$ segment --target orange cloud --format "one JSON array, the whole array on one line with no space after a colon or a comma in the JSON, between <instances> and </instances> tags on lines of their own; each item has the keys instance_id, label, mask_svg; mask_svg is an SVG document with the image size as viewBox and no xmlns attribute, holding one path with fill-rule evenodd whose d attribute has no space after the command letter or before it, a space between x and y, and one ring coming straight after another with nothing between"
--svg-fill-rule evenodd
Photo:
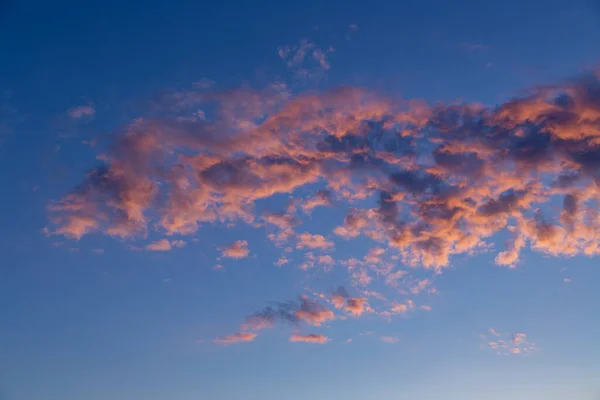
<instances>
[{"instance_id":1,"label":"orange cloud","mask_svg":"<svg viewBox=\"0 0 600 400\"><path fill-rule=\"evenodd\" d=\"M399 99L349 87L294 96L284 84L274 84L256 90L245 87L222 92L210 87L164 95L161 105L170 110L205 109L205 118L166 117L134 120L122 128L102 160L104 164L90 172L74 190L49 206L51 233L77 239L97 231L121 239L146 237L150 225L165 234L191 235L206 223L264 222L278 244L296 237L298 248L329 249L335 244L326 238L329 233L295 235L298 218L289 215L256 215L255 203L279 194L295 195L296 190L318 182L326 187L307 200L293 199L301 210L309 211L318 206L333 204L328 193L336 193L336 205L350 209L343 223L332 231L339 237L350 240L363 235L396 253L403 264L439 272L450 264L453 257L492 249L490 240L501 231L512 237L496 256L496 264L514 267L526 248L553 256L600 255L600 222L587 216L597 213L600 192L596 185L600 140L600 100L595 94L600 81L597 75L590 74L563 84L543 86L491 108L475 103L426 105L423 101ZM306 40L295 46L281 47L280 55L290 67L308 70L307 61L323 71L327 66L326 51ZM377 263L376 276L387 276L387 266L378 262L385 255L369 254L362 269L350 271L358 284L369 285L371 263ZM352 208L356 199L373 200L374 208ZM559 202L563 205L559 212L552 206Z\"/></svg>"},{"instance_id":2,"label":"orange cloud","mask_svg":"<svg viewBox=\"0 0 600 400\"><path fill-rule=\"evenodd\" d=\"M146 250L157 251L170 251L172 248L171 243L166 239L161 239L157 241L152 243L151 243L146 246Z\"/></svg>"},{"instance_id":3,"label":"orange cloud","mask_svg":"<svg viewBox=\"0 0 600 400\"><path fill-rule=\"evenodd\" d=\"M249 254L248 243L244 240L239 240L226 247L222 248L221 256L229 258L239 259L247 257Z\"/></svg>"},{"instance_id":4,"label":"orange cloud","mask_svg":"<svg viewBox=\"0 0 600 400\"><path fill-rule=\"evenodd\" d=\"M297 248L300 249L304 248L317 249L327 249L333 247L333 242L329 241L322 235L306 233L302 233L297 236Z\"/></svg>"},{"instance_id":5,"label":"orange cloud","mask_svg":"<svg viewBox=\"0 0 600 400\"><path fill-rule=\"evenodd\" d=\"M257 334L252 332L241 332L218 338L214 340L215 343L227 345L230 344L242 342L250 342L254 340L257 336Z\"/></svg>"},{"instance_id":6,"label":"orange cloud","mask_svg":"<svg viewBox=\"0 0 600 400\"><path fill-rule=\"evenodd\" d=\"M323 344L327 343L329 339L326 336L318 334L309 334L305 335L299 334L294 334L290 337L289 341L292 342L302 342L318 344Z\"/></svg>"},{"instance_id":7,"label":"orange cloud","mask_svg":"<svg viewBox=\"0 0 600 400\"><path fill-rule=\"evenodd\" d=\"M490 349L496 352L496 354L503 355L513 355L530 354L537 351L537 347L535 343L529 340L526 334L522 333L518 333L511 335L502 334L492 328L488 332L493 336L489 338L485 335L481 335L481 338Z\"/></svg>"}]
</instances>

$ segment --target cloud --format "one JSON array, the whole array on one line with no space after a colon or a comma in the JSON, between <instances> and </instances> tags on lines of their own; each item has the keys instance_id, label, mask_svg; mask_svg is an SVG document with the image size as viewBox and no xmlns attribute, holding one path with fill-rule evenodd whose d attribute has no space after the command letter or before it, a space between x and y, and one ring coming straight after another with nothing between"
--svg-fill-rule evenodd
<instances>
[{"instance_id":1,"label":"cloud","mask_svg":"<svg viewBox=\"0 0 600 400\"><path fill-rule=\"evenodd\" d=\"M300 249L306 248L313 249L326 249L330 248L334 246L333 242L328 240L323 236L318 234L302 233L297 236L297 248Z\"/></svg>"},{"instance_id":2,"label":"cloud","mask_svg":"<svg viewBox=\"0 0 600 400\"><path fill-rule=\"evenodd\" d=\"M238 240L230 245L223 248L220 256L230 258L239 259L247 257L249 254L248 243L244 240Z\"/></svg>"},{"instance_id":3,"label":"cloud","mask_svg":"<svg viewBox=\"0 0 600 400\"><path fill-rule=\"evenodd\" d=\"M302 323L314 326L320 326L324 323L335 319L334 313L326 307L316 301L310 299L306 296L301 296L300 303L293 302L281 303L277 303L267 307L263 310L246 317L242 325L243 330L259 330L273 327L278 323L285 323L295 325Z\"/></svg>"},{"instance_id":4,"label":"cloud","mask_svg":"<svg viewBox=\"0 0 600 400\"><path fill-rule=\"evenodd\" d=\"M83 106L79 106L71 108L67 112L70 118L77 120L79 119L92 117L96 114L96 110L91 106L90 105L87 105Z\"/></svg>"},{"instance_id":5,"label":"cloud","mask_svg":"<svg viewBox=\"0 0 600 400\"><path fill-rule=\"evenodd\" d=\"M341 308L355 316L360 316L366 311L372 311L371 307L370 307L366 298L362 297L351 297L348 293L345 288L340 286L338 289L331 294L331 302L334 306L334 307L339 309Z\"/></svg>"},{"instance_id":6,"label":"cloud","mask_svg":"<svg viewBox=\"0 0 600 400\"><path fill-rule=\"evenodd\" d=\"M311 212L314 208L322 206L332 206L332 196L330 190L318 190L313 197L309 198L302 204L302 208L307 212Z\"/></svg>"},{"instance_id":7,"label":"cloud","mask_svg":"<svg viewBox=\"0 0 600 400\"><path fill-rule=\"evenodd\" d=\"M257 334L252 332L241 332L222 337L217 338L213 341L216 343L225 345L242 342L250 342L254 340L257 336Z\"/></svg>"},{"instance_id":8,"label":"cloud","mask_svg":"<svg viewBox=\"0 0 600 400\"><path fill-rule=\"evenodd\" d=\"M297 191L317 183L336 195L336 206L347 212L344 222L333 230L336 240L364 237L399 255L397 262L440 272L457 256L489 251L497 234L508 234L509 241L494 252L497 265L516 267L525 249L560 257L600 255L600 222L593 218L600 196L596 183L600 167L600 83L597 75L590 74L562 83L533 88L524 94L492 107L471 103L437 103L432 106L418 100L387 97L361 89L346 87L321 92L292 95L284 84L272 84L262 89L206 90L179 95L195 106L206 106L206 120L182 121L166 116L136 119L124 126L96 169L92 169L72 191L49 205L50 233L76 239L95 232L123 239L145 238L150 225L166 235L191 235L207 224L263 223L284 241L296 238L298 248L331 249L335 244L327 232L295 234L295 229L301 221L290 210L282 215L257 213L256 203L283 194L303 203ZM356 283L367 287L375 278L398 272L382 264L372 271L368 263L349 271ZM303 60L312 57L314 47L308 42L280 51L287 60ZM305 211L325 200L319 196L317 202L304 201ZM563 204L558 212L554 204Z\"/></svg>"},{"instance_id":9,"label":"cloud","mask_svg":"<svg viewBox=\"0 0 600 400\"><path fill-rule=\"evenodd\" d=\"M149 244L146 247L147 250L156 251L170 251L172 248L171 243L166 239L161 239L157 241Z\"/></svg>"},{"instance_id":10,"label":"cloud","mask_svg":"<svg viewBox=\"0 0 600 400\"><path fill-rule=\"evenodd\" d=\"M171 249L175 247L180 248L185 246L186 242L182 240L176 240L170 241L166 239L161 239L146 245L145 249L152 251L168 251L173 250Z\"/></svg>"},{"instance_id":11,"label":"cloud","mask_svg":"<svg viewBox=\"0 0 600 400\"><path fill-rule=\"evenodd\" d=\"M515 355L530 354L537 351L537 347L535 343L529 340L527 335L523 333L518 333L510 335L500 333L491 327L488 331L491 336L485 335L480 335L485 345L499 355Z\"/></svg>"},{"instance_id":12,"label":"cloud","mask_svg":"<svg viewBox=\"0 0 600 400\"><path fill-rule=\"evenodd\" d=\"M305 335L299 334L293 334L289 339L290 342L303 342L317 344L323 344L327 343L329 339L326 336L318 334L309 334Z\"/></svg>"},{"instance_id":13,"label":"cloud","mask_svg":"<svg viewBox=\"0 0 600 400\"><path fill-rule=\"evenodd\" d=\"M281 46L278 49L278 55L285 63L287 67L294 71L295 75L300 78L320 78L326 71L330 69L330 64L327 56L335 50L331 47L325 50L320 48L313 42L307 39L302 39L298 44Z\"/></svg>"},{"instance_id":14,"label":"cloud","mask_svg":"<svg viewBox=\"0 0 600 400\"><path fill-rule=\"evenodd\" d=\"M275 261L274 265L278 267L281 267L286 264L290 262L289 261L286 257L282 256L276 261Z\"/></svg>"},{"instance_id":15,"label":"cloud","mask_svg":"<svg viewBox=\"0 0 600 400\"><path fill-rule=\"evenodd\" d=\"M381 336L380 339L382 342L390 344L394 344L398 342L399 340L399 338L392 336Z\"/></svg>"}]
</instances>

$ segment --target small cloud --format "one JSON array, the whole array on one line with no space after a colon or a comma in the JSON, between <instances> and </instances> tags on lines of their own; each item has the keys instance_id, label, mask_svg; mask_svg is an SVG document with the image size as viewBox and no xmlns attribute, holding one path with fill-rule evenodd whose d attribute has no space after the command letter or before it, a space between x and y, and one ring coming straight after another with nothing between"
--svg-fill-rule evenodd
<instances>
[{"instance_id":1,"label":"small cloud","mask_svg":"<svg viewBox=\"0 0 600 400\"><path fill-rule=\"evenodd\" d=\"M104 253L104 249L100 248L95 248L97 249L92 249L92 253L93 252L97 254L102 254Z\"/></svg>"},{"instance_id":2,"label":"small cloud","mask_svg":"<svg viewBox=\"0 0 600 400\"><path fill-rule=\"evenodd\" d=\"M496 337L501 336L495 329L491 328L489 329L489 333Z\"/></svg>"},{"instance_id":3,"label":"small cloud","mask_svg":"<svg viewBox=\"0 0 600 400\"><path fill-rule=\"evenodd\" d=\"M309 334L305 335L297 334L293 334L289 339L290 342L303 342L317 344L324 344L329 340L326 336L318 334Z\"/></svg>"},{"instance_id":4,"label":"small cloud","mask_svg":"<svg viewBox=\"0 0 600 400\"><path fill-rule=\"evenodd\" d=\"M242 342L250 342L254 340L257 336L257 334L252 332L240 332L234 334L214 339L214 343L225 345Z\"/></svg>"},{"instance_id":5,"label":"small cloud","mask_svg":"<svg viewBox=\"0 0 600 400\"><path fill-rule=\"evenodd\" d=\"M161 239L157 241L149 244L145 247L145 249L151 251L170 251L172 248L171 243L166 239Z\"/></svg>"},{"instance_id":6,"label":"small cloud","mask_svg":"<svg viewBox=\"0 0 600 400\"><path fill-rule=\"evenodd\" d=\"M224 267L220 264L216 264L212 269L216 271L224 271Z\"/></svg>"},{"instance_id":7,"label":"small cloud","mask_svg":"<svg viewBox=\"0 0 600 400\"><path fill-rule=\"evenodd\" d=\"M359 30L358 29L358 26L355 24L349 24L349 26L350 30L355 31Z\"/></svg>"},{"instance_id":8,"label":"small cloud","mask_svg":"<svg viewBox=\"0 0 600 400\"><path fill-rule=\"evenodd\" d=\"M288 263L289 261L286 257L282 256L274 263L275 266L280 267Z\"/></svg>"},{"instance_id":9,"label":"small cloud","mask_svg":"<svg viewBox=\"0 0 600 400\"><path fill-rule=\"evenodd\" d=\"M296 247L299 249L305 248L316 249L326 249L330 248L334 246L333 242L327 240L324 236L316 234L315 235L308 233L303 233L297 236L298 241Z\"/></svg>"},{"instance_id":10,"label":"small cloud","mask_svg":"<svg viewBox=\"0 0 600 400\"><path fill-rule=\"evenodd\" d=\"M88 117L92 117L94 116L96 112L94 108L89 105L85 105L87 106L79 106L71 108L67 112L70 118L75 119L80 119Z\"/></svg>"},{"instance_id":11,"label":"small cloud","mask_svg":"<svg viewBox=\"0 0 600 400\"><path fill-rule=\"evenodd\" d=\"M183 247L186 245L186 242L182 240L175 240L171 242L172 247L182 248Z\"/></svg>"},{"instance_id":12,"label":"small cloud","mask_svg":"<svg viewBox=\"0 0 600 400\"><path fill-rule=\"evenodd\" d=\"M486 346L490 349L494 351L499 355L517 355L534 353L537 349L536 344L529 340L526 334L522 333L518 333L511 335L505 335L493 329L489 329L488 332L493 336L489 338L485 335L480 335Z\"/></svg>"},{"instance_id":13,"label":"small cloud","mask_svg":"<svg viewBox=\"0 0 600 400\"><path fill-rule=\"evenodd\" d=\"M564 283L570 283L573 281L569 278L564 278Z\"/></svg>"},{"instance_id":14,"label":"small cloud","mask_svg":"<svg viewBox=\"0 0 600 400\"><path fill-rule=\"evenodd\" d=\"M244 258L249 255L248 242L244 240L239 240L226 247L221 248L222 252L221 256L224 257L238 259Z\"/></svg>"},{"instance_id":15,"label":"small cloud","mask_svg":"<svg viewBox=\"0 0 600 400\"><path fill-rule=\"evenodd\" d=\"M382 342L390 344L394 344L398 342L399 340L399 338L392 336L381 336L380 339Z\"/></svg>"}]
</instances>

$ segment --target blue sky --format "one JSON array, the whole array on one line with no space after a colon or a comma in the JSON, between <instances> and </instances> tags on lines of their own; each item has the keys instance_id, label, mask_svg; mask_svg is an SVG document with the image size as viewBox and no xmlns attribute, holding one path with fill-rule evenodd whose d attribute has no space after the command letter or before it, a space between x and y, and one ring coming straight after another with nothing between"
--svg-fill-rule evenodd
<instances>
[{"instance_id":1,"label":"blue sky","mask_svg":"<svg viewBox=\"0 0 600 400\"><path fill-rule=\"evenodd\" d=\"M49 399L365 399L597 399L600 361L597 289L600 222L596 221L600 92L597 49L600 36L600 7L592 1L429 1L221 3L148 1L142 6L133 2L3 2L0 8L0 178L3 206L0 210L0 320L0 400Z\"/></svg>"}]
</instances>

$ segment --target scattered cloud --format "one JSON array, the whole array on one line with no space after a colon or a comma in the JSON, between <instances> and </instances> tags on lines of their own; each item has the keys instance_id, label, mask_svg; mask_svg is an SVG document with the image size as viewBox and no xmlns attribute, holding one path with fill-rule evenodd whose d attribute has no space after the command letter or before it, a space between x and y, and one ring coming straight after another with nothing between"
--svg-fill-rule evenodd
<instances>
[{"instance_id":1,"label":"scattered cloud","mask_svg":"<svg viewBox=\"0 0 600 400\"><path fill-rule=\"evenodd\" d=\"M78 240L89 234L104 234L122 241L146 240L150 231L167 238L180 237L186 240L205 226L244 224L265 234L286 254L305 249L304 264L311 274L321 271L314 266L340 267L357 296L321 300L333 305L332 309L305 298L299 303L279 303L244 322L250 324L283 322L319 326L341 318L362 315L372 308L384 318L422 309L411 299L435 293L434 276L444 272L456 257L468 257L481 251L492 252L497 266L517 267L528 249L551 257L600 256L600 219L595 218L600 202L600 190L597 184L600 153L600 76L590 72L568 81L536 87L492 107L470 102L429 104L419 99L403 99L350 87L302 93L292 92L285 84L274 82L262 88L244 87L223 91L213 87L183 92L169 100L192 110L204 110L203 118L177 119L171 106L154 118L137 118L122 126L100 159L100 165L90 170L72 190L48 205L49 223L47 234ZM308 40L279 50L282 58L294 68L308 62L324 71L328 63L325 52ZM498 350L527 352L532 347L520 338L490 337ZM337 259L341 246L350 246L373 242L364 258ZM248 242L241 240L220 249L222 257L243 258L249 255ZM148 250L167 250L185 245L184 241L162 239L147 245ZM266 212L263 204L283 198L290 204L282 212ZM369 296L380 282L399 298ZM330 211L331 225L316 223L321 211ZM495 239L507 235L507 243L498 246ZM308 216L317 207L330 207Z\"/></svg>"},{"instance_id":2,"label":"scattered cloud","mask_svg":"<svg viewBox=\"0 0 600 400\"><path fill-rule=\"evenodd\" d=\"M297 77L304 78L310 78L321 77L326 71L330 69L330 64L328 58L329 54L335 51L332 47L325 49L320 48L313 42L307 39L302 39L298 44L282 46L278 48L278 55L283 60L287 67L293 71Z\"/></svg>"},{"instance_id":3,"label":"scattered cloud","mask_svg":"<svg viewBox=\"0 0 600 400\"><path fill-rule=\"evenodd\" d=\"M488 335L481 335L481 338L487 347L499 355L515 355L530 354L536 352L537 350L536 344L528 339L527 335L523 333L518 333L510 335L500 333L494 329L489 329Z\"/></svg>"}]
</instances>

